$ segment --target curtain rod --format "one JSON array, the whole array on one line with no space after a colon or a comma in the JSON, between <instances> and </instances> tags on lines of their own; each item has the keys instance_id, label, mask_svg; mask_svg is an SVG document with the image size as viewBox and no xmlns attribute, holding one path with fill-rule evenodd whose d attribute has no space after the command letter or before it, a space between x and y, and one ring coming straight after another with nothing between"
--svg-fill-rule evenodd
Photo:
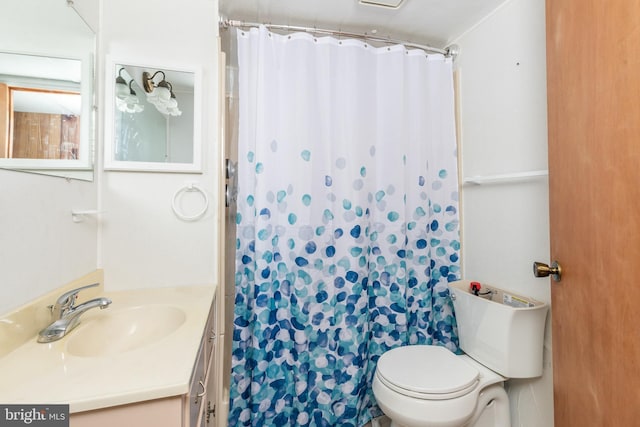
<instances>
[{"instance_id":1,"label":"curtain rod","mask_svg":"<svg viewBox=\"0 0 640 427\"><path fill-rule=\"evenodd\" d=\"M231 27L258 27L262 25L269 29L289 31L296 31L317 34L323 34L335 36L360 39L389 44L400 44L412 48L421 49L433 53L440 53L455 60L456 57L459 53L459 47L455 44L442 49L426 45L417 44L405 41L388 38L384 38L363 34L354 33L337 30L332 30L315 28L298 26L271 24L264 24L235 20L231 20L221 17L219 23L220 27L225 29Z\"/></svg>"}]
</instances>

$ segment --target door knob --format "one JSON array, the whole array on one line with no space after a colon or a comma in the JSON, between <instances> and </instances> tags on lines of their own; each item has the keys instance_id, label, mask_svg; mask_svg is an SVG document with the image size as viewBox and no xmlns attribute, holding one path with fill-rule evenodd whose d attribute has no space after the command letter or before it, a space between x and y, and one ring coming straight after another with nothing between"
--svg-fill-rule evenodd
<instances>
[{"instance_id":1,"label":"door knob","mask_svg":"<svg viewBox=\"0 0 640 427\"><path fill-rule=\"evenodd\" d=\"M546 277L551 275L554 281L558 282L561 280L562 270L561 266L559 265L557 261L554 261L551 266L544 263L538 262L533 262L533 272L536 277Z\"/></svg>"}]
</instances>

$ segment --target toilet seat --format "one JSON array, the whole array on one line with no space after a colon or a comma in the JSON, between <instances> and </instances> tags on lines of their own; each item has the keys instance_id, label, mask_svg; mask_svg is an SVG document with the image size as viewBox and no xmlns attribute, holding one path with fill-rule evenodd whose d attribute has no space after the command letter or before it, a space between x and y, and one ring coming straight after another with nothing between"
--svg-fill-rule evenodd
<instances>
[{"instance_id":1,"label":"toilet seat","mask_svg":"<svg viewBox=\"0 0 640 427\"><path fill-rule=\"evenodd\" d=\"M480 379L479 371L445 348L440 346L420 345L414 345L396 348L386 352L380 357L377 364L376 375L381 382L389 388L400 394L418 399L433 400L453 399L467 394L478 386ZM415 369L406 369L411 366Z\"/></svg>"}]
</instances>

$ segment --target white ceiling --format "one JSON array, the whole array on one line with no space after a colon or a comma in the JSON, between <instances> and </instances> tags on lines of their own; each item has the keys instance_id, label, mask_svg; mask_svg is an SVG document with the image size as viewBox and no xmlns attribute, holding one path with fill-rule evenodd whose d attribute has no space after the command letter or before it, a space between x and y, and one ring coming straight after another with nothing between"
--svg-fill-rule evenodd
<instances>
[{"instance_id":1,"label":"white ceiling","mask_svg":"<svg viewBox=\"0 0 640 427\"><path fill-rule=\"evenodd\" d=\"M393 9L361 4L356 0L219 0L220 13L226 18L253 22L303 26L370 34L377 29L376 36L393 38L420 44L428 44L434 47L443 48L503 4L511 0L405 0L398 9Z\"/></svg>"}]
</instances>

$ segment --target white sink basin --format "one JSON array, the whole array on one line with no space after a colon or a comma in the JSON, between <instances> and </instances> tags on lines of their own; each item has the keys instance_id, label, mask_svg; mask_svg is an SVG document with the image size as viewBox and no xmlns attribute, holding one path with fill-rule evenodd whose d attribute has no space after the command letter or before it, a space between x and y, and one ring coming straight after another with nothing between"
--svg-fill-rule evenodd
<instances>
[{"instance_id":1,"label":"white sink basin","mask_svg":"<svg viewBox=\"0 0 640 427\"><path fill-rule=\"evenodd\" d=\"M81 320L81 324L69 333L69 337L63 338L67 341L66 349L69 354L82 357L101 357L131 351L161 340L176 331L186 321L186 314L181 308L169 305L150 304L139 306L101 310Z\"/></svg>"}]
</instances>

